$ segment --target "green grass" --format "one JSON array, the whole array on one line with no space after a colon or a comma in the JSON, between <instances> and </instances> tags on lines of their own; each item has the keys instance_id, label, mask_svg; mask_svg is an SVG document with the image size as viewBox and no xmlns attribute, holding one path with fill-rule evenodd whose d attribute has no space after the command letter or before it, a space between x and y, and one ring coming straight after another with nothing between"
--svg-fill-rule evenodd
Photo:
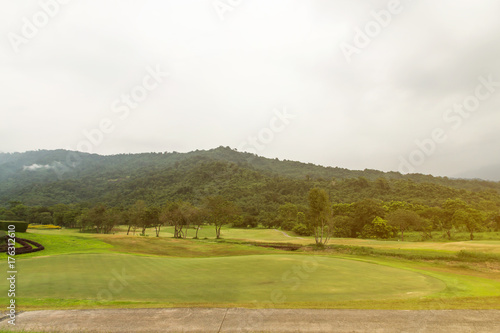
<instances>
[{"instance_id":1,"label":"green grass","mask_svg":"<svg viewBox=\"0 0 500 333\"><path fill-rule=\"evenodd\" d=\"M258 241L290 242L294 242L304 244L314 243L314 237L298 237L292 232L286 231L286 233L293 237L286 237L281 231L272 229L250 228L252 229L235 228L223 227L221 231L221 238L226 239L234 239ZM207 238L208 239L215 239L215 231L213 226L204 226L198 233L198 238L201 239ZM161 228L160 237L173 237L173 227L169 226L166 226ZM127 231L127 226L119 226L116 233L120 235L125 235ZM155 237L155 232L154 228L147 228L145 234L149 237ZM195 229L188 229L187 238L192 239L196 233ZM136 236L141 232L136 229ZM132 231L130 231L130 235L132 235Z\"/></svg>"},{"instance_id":2,"label":"green grass","mask_svg":"<svg viewBox=\"0 0 500 333\"><path fill-rule=\"evenodd\" d=\"M465 231L457 231L452 233L452 238L453 239L449 240L447 235L441 231L432 231L432 239L425 239L422 237L422 233L418 232L410 231L412 232L406 232L404 236L405 241L414 242L423 242L421 241L430 242L447 242L454 241L452 242L463 241L470 241L470 233ZM486 232L474 232L474 240L500 240L500 231L490 231ZM397 241L401 236L391 239L392 240Z\"/></svg>"},{"instance_id":3,"label":"green grass","mask_svg":"<svg viewBox=\"0 0 500 333\"><path fill-rule=\"evenodd\" d=\"M496 253L500 254L500 236L497 236L495 232L483 233L478 233L477 240L471 241L466 238L462 240L454 240L450 241L436 237L434 239L423 242L415 241L420 237L420 233L412 232L409 236L406 241L402 242L397 239L391 240L377 240L345 238L332 238L328 244L363 246L388 249L407 249L437 251L457 252L462 250L466 251L492 253ZM315 242L313 237L296 236L293 232L285 231L290 237L285 236L281 231L272 229L251 229L227 228L222 229L221 238L247 241L268 242L280 242L293 243L303 245L311 245ZM215 233L212 227L207 226L199 231L199 238L215 239ZM173 237L173 227L164 227L161 232L161 237ZM191 229L188 232L188 238L194 237L195 231ZM154 236L154 229L148 229L149 238ZM122 227L121 230L127 230Z\"/></svg>"},{"instance_id":4,"label":"green grass","mask_svg":"<svg viewBox=\"0 0 500 333\"><path fill-rule=\"evenodd\" d=\"M352 238L335 238L330 240L329 245L345 245L370 247L382 249L399 249L426 250L433 251L456 252L463 250L465 251L469 251L500 254L500 241L495 240L469 241L436 242L412 242L390 241L372 240Z\"/></svg>"},{"instance_id":5,"label":"green grass","mask_svg":"<svg viewBox=\"0 0 500 333\"><path fill-rule=\"evenodd\" d=\"M27 233L18 233L18 237L32 239L44 245L47 250L18 257L18 299L21 309L165 307L182 306L316 308L372 308L383 309L500 308L499 241L449 242L406 242L351 239L332 239L332 247L323 251L311 251L310 247L294 252L251 246L250 242L311 244L311 238L302 239L287 237L279 231L268 229L223 229L223 239L174 239L169 236L169 228L165 228L161 237L126 236L121 233L113 235L80 234L77 230L34 230ZM301 271L302 261L317 258L318 268L313 272ZM131 277L126 287L119 291L114 278L123 272ZM282 302L270 302L272 297L287 298ZM100 303L99 295L108 296L111 289L111 297ZM5 289L6 282L0 280L0 289ZM6 302L5 296L0 294L0 302ZM204 232L211 233L213 228L206 228Z\"/></svg>"},{"instance_id":6,"label":"green grass","mask_svg":"<svg viewBox=\"0 0 500 333\"><path fill-rule=\"evenodd\" d=\"M198 303L237 303L268 302L277 297L287 303L306 302L333 302L355 300L398 299L404 297L420 297L444 290L446 286L440 279L419 273L388 266L323 256L281 254L210 258L174 258L148 257L114 254L73 254L24 259L18 263L18 295L21 306L32 300L50 298L94 301L99 305L99 300L127 302ZM117 276L124 276L124 285ZM2 281L0 287L4 288L8 285Z\"/></svg>"},{"instance_id":7,"label":"green grass","mask_svg":"<svg viewBox=\"0 0 500 333\"><path fill-rule=\"evenodd\" d=\"M425 242L407 241L402 242L397 240L375 240L347 238L332 238L328 245L346 245L370 247L384 249L403 249L438 251L457 252L462 250L475 252L496 253L500 254L500 240L449 241L437 241L437 239ZM294 237L287 237L281 231L272 229L241 229L224 227L222 230L222 238L225 240L238 240L252 242L278 242L291 243L303 245L309 245L314 244L314 237L307 237L297 236L287 230L286 233ZM79 233L77 229L63 229L59 230L29 230L30 234L59 235L63 235L93 238L99 235L88 233ZM215 240L215 232L213 227L206 226L199 231L199 239ZM173 227L168 226L161 229L160 238L173 238ZM126 236L127 226L120 226L115 236L121 235ZM154 228L146 230L147 237L139 236L148 239L155 238ZM187 239L192 239L195 234L195 230L189 229ZM132 233L127 237L133 237ZM140 232L136 232L137 237Z\"/></svg>"},{"instance_id":8,"label":"green grass","mask_svg":"<svg viewBox=\"0 0 500 333\"><path fill-rule=\"evenodd\" d=\"M500 254L494 253L487 253L461 250L457 252L455 251L436 250L428 249L395 249L377 248L361 246L341 245L330 245L326 247L326 251L330 252L356 255L375 256L392 257L413 260L435 260L448 261L471 262L500 262Z\"/></svg>"},{"instance_id":9,"label":"green grass","mask_svg":"<svg viewBox=\"0 0 500 333\"><path fill-rule=\"evenodd\" d=\"M35 241L41 244L46 248L42 251L28 254L23 254L21 258L26 258L42 256L47 256L60 254L77 253L101 253L112 247L111 245L104 242L97 238L82 236L78 234L49 234L37 232L16 233L16 237L23 238ZM0 253L0 259L6 257L6 253ZM55 231L48 231L51 233Z\"/></svg>"}]
</instances>

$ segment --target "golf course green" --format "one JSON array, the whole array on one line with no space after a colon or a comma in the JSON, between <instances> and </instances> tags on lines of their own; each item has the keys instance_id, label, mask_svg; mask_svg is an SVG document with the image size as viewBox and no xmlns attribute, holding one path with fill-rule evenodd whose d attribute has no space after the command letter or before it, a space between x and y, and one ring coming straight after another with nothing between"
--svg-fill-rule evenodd
<instances>
[{"instance_id":1,"label":"golf course green","mask_svg":"<svg viewBox=\"0 0 500 333\"><path fill-rule=\"evenodd\" d=\"M276 230L256 230L248 233L249 241L238 241L240 230L224 230L225 235L234 239L176 239L169 237L145 237L121 234L101 235L80 233L76 230L64 230L53 231L39 230L18 234L45 245L44 251L17 256L16 300L20 310L85 308L176 307L228 307L325 308L364 308L411 309L444 308L498 308L500 294L500 277L496 272L496 259L495 255L472 252L462 253L441 249L436 242L432 252L424 242L410 244L414 249L403 249L399 242L370 241L374 249L343 245L344 239L334 239L332 248L319 250L309 246L294 252L254 245L277 237L278 242L285 238L296 240ZM0 289L8 290L8 280L0 281ZM5 297L0 296L0 301L8 301Z\"/></svg>"},{"instance_id":2,"label":"golf course green","mask_svg":"<svg viewBox=\"0 0 500 333\"><path fill-rule=\"evenodd\" d=\"M25 259L20 266L19 297L24 298L69 298L102 301L160 301L169 303L212 302L243 302L262 301L285 302L367 300L422 296L444 289L446 284L437 279L411 271L357 261L306 255L260 255L212 258L165 258L115 254L74 254Z\"/></svg>"}]
</instances>

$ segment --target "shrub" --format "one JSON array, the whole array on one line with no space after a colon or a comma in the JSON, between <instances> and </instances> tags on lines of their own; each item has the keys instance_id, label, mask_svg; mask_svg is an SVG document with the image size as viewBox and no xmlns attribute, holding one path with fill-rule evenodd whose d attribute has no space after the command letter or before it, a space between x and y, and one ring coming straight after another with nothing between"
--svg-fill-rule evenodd
<instances>
[{"instance_id":1,"label":"shrub","mask_svg":"<svg viewBox=\"0 0 500 333\"><path fill-rule=\"evenodd\" d=\"M312 235L312 232L305 224L299 223L291 230L294 232L299 235L304 236L308 236Z\"/></svg>"},{"instance_id":2,"label":"shrub","mask_svg":"<svg viewBox=\"0 0 500 333\"><path fill-rule=\"evenodd\" d=\"M351 217L339 215L333 218L333 224L332 222L333 232L333 236L336 237L343 238L350 237L353 223L353 219Z\"/></svg>"},{"instance_id":3,"label":"shrub","mask_svg":"<svg viewBox=\"0 0 500 333\"><path fill-rule=\"evenodd\" d=\"M37 225L29 224L28 227L28 229L35 229L39 230L44 229L60 229L63 227L50 224L46 225Z\"/></svg>"},{"instance_id":4,"label":"shrub","mask_svg":"<svg viewBox=\"0 0 500 333\"><path fill-rule=\"evenodd\" d=\"M13 225L15 226L15 230L12 231L19 232L26 232L27 228L28 228L28 224L27 222L17 221L0 221L0 230L9 231L8 227L10 226L8 225Z\"/></svg>"},{"instance_id":5,"label":"shrub","mask_svg":"<svg viewBox=\"0 0 500 333\"><path fill-rule=\"evenodd\" d=\"M362 230L361 235L362 238L380 238L384 239L394 237L397 233L397 229L387 223L387 221L377 216L371 223L365 225Z\"/></svg>"},{"instance_id":6,"label":"shrub","mask_svg":"<svg viewBox=\"0 0 500 333\"><path fill-rule=\"evenodd\" d=\"M285 221L281 223L281 227L283 230L292 231L297 224L296 222L292 221Z\"/></svg>"}]
</instances>

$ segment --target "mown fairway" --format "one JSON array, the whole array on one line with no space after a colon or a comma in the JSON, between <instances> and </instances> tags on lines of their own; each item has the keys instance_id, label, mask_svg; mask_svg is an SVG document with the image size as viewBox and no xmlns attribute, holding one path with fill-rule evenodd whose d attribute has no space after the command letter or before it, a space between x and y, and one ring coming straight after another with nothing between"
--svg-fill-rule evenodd
<instances>
[{"instance_id":1,"label":"mown fairway","mask_svg":"<svg viewBox=\"0 0 500 333\"><path fill-rule=\"evenodd\" d=\"M170 303L208 303L265 302L275 298L285 302L301 302L388 299L421 296L445 289L445 284L438 279L410 271L379 265L327 257L304 255L263 255L211 258L155 258L129 255L111 254L74 254L25 259L20 266L19 298L59 298L125 301L152 301Z\"/></svg>"},{"instance_id":2,"label":"mown fairway","mask_svg":"<svg viewBox=\"0 0 500 333\"><path fill-rule=\"evenodd\" d=\"M399 242L401 241L373 240L353 238L332 238L328 244L359 246L387 249L416 249L434 251L454 252L462 250L473 251L477 251L487 253L496 253L500 254L500 236L494 233L495 239L478 240L470 241L434 241L432 240L423 242L411 241ZM292 243L306 245L314 243L314 237L296 236L293 232L270 229L251 229L223 228L221 234L222 239L231 239L262 242L279 242ZM29 234L50 235L61 235L93 238L97 235L93 234L78 233L76 230L60 229L62 230L29 230ZM198 236L201 240L205 238L211 239L215 239L215 232L213 227L205 227L199 231ZM173 227L163 227L159 237L171 239L173 236ZM126 226L121 226L120 231L115 234L122 236L126 236ZM147 229L148 239L155 238L154 229ZM187 238L190 239L195 236L195 230L189 229ZM104 234L105 238L109 236ZM131 230L129 238L132 234Z\"/></svg>"},{"instance_id":3,"label":"mown fairway","mask_svg":"<svg viewBox=\"0 0 500 333\"><path fill-rule=\"evenodd\" d=\"M82 234L65 229L50 231L36 231L17 235L38 241L46 246L46 250L18 257L17 299L21 309L59 308L201 306L362 308L414 309L419 308L498 308L500 304L500 279L497 262L483 263L473 256L448 264L447 260L456 260L457 252L445 248L463 243L469 250L477 245L495 247L497 241L441 243L391 242L364 240L346 240L346 245L362 242L375 248L378 252L355 252L368 248L342 247L336 252L331 250L321 251L301 250L292 252L260 247L234 240L244 229L224 230L225 235L231 234L235 238L218 241L211 239L200 240L129 236L121 234L109 235ZM257 229L248 231L249 240L266 242L288 238L279 231ZM6 291L6 281L0 281L0 288ZM426 262L438 257L439 262ZM7 301L1 295L0 301ZM402 254L400 259L393 257Z\"/></svg>"}]
</instances>

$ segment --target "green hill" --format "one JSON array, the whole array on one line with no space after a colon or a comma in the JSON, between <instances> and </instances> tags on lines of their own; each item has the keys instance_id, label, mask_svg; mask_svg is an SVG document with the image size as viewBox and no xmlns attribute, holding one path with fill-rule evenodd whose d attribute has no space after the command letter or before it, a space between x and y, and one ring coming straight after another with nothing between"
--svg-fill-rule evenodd
<instances>
[{"instance_id":1,"label":"green hill","mask_svg":"<svg viewBox=\"0 0 500 333\"><path fill-rule=\"evenodd\" d=\"M61 150L44 150L21 153L0 153L0 206L7 207L10 201L19 201L31 206L80 203L89 204L103 203L112 206L127 206L141 199L153 204L163 204L166 200L181 199L198 203L206 196L221 195L236 202L247 212L254 210L275 211L280 204L290 202L301 205L306 203L307 192L313 187L322 187L328 191L333 202L343 202L348 203L368 198L386 201L399 200L436 206L448 198L461 198L471 204L489 200L500 207L500 182L458 179L418 174L403 175L397 172L385 172L367 169L360 171L260 157L253 154L238 152L227 147L220 147L209 151L199 150L187 153L148 153L105 156Z\"/></svg>"}]
</instances>

